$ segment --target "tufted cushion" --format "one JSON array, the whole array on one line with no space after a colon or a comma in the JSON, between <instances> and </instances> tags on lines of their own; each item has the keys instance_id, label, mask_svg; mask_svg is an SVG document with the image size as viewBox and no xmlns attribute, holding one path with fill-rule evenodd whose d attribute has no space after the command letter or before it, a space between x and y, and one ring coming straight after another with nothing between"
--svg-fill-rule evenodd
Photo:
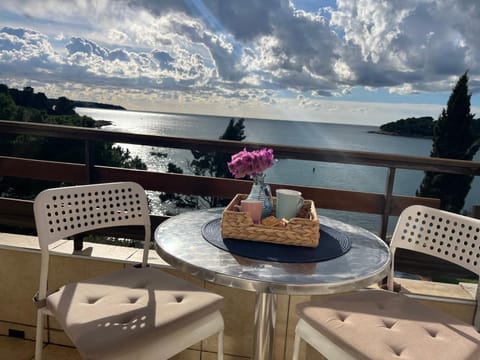
<instances>
[{"instance_id":1,"label":"tufted cushion","mask_svg":"<svg viewBox=\"0 0 480 360\"><path fill-rule=\"evenodd\" d=\"M67 285L47 298L47 307L55 316L77 347L82 356L88 358L101 358L113 348L118 351L140 346L145 342L154 341L156 337L169 333L191 322L220 309L223 304L223 298L175 277L153 268L127 268L112 273L77 283Z\"/></svg>"},{"instance_id":2,"label":"tufted cushion","mask_svg":"<svg viewBox=\"0 0 480 360\"><path fill-rule=\"evenodd\" d=\"M401 360L433 359L438 360L456 360L465 359L476 360L480 359L480 334L471 326L447 314L441 313L403 295L380 290L372 290L331 297L297 305L297 312L301 318L328 338L358 359Z\"/></svg>"}]
</instances>

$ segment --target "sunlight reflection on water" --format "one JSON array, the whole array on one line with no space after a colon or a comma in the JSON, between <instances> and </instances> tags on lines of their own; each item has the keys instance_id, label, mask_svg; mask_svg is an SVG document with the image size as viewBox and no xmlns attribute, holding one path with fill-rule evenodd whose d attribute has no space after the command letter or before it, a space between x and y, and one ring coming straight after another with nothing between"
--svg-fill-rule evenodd
<instances>
[{"instance_id":1,"label":"sunlight reflection on water","mask_svg":"<svg viewBox=\"0 0 480 360\"><path fill-rule=\"evenodd\" d=\"M335 124L253 119L245 119L246 141L267 144L276 144L387 153L420 156L429 156L432 144L431 140L380 135L371 133L376 127ZM273 167L266 171L267 181L278 183L381 193L385 191L387 172L386 168L309 161L290 159L279 159ZM76 112L101 120L111 120L112 124L103 128L110 130L146 134L211 139L218 139L227 127L230 117L163 114L114 110L79 108ZM166 172L169 161L183 168L185 174L191 174L188 164L193 158L190 150L179 150L127 144L120 145L129 150L133 156L139 156L152 171ZM414 195L424 175L422 171L404 170L396 170L394 195ZM318 212L378 232L381 216L326 210L322 209ZM162 214L176 210L168 204L161 204L157 193L149 191L149 198L153 212ZM472 183L472 190L467 198L465 209L470 209L480 196L479 178ZM395 222L393 217L390 222L390 228ZM474 160L478 161L479 153Z\"/></svg>"}]
</instances>

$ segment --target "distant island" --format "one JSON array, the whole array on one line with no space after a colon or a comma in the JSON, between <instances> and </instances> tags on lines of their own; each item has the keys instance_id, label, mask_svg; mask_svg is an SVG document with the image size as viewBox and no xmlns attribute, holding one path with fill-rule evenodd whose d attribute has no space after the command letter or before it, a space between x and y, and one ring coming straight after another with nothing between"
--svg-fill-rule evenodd
<instances>
[{"instance_id":1,"label":"distant island","mask_svg":"<svg viewBox=\"0 0 480 360\"><path fill-rule=\"evenodd\" d=\"M433 139L433 131L436 120L429 116L423 117L413 117L399 120L381 125L379 130L373 130L368 132L371 133L386 135L412 137L429 139ZM473 119L472 128L473 133L480 137L480 119Z\"/></svg>"},{"instance_id":2,"label":"distant island","mask_svg":"<svg viewBox=\"0 0 480 360\"><path fill-rule=\"evenodd\" d=\"M433 138L433 133L434 119L431 117L428 116L424 117L413 117L399 120L381 125L379 130L369 131L371 133L381 134L385 135L402 136L412 137L429 138Z\"/></svg>"},{"instance_id":3,"label":"distant island","mask_svg":"<svg viewBox=\"0 0 480 360\"><path fill-rule=\"evenodd\" d=\"M74 104L75 107L79 107L98 108L103 109L122 110L127 110L124 107L117 105L101 103L88 101L72 100Z\"/></svg>"}]
</instances>

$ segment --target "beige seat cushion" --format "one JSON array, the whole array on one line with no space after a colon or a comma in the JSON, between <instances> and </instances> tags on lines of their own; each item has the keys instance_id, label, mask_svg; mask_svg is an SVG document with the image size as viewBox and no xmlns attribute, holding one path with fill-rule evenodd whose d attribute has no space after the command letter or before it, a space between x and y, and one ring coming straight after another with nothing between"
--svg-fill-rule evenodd
<instances>
[{"instance_id":1,"label":"beige seat cushion","mask_svg":"<svg viewBox=\"0 0 480 360\"><path fill-rule=\"evenodd\" d=\"M325 336L358 359L399 360L454 360L467 359L476 360L480 359L480 335L473 327L455 318L437 311L403 295L380 290L369 290L346 295L334 296L317 301L304 303L297 306L297 312L301 318Z\"/></svg>"},{"instance_id":2,"label":"beige seat cushion","mask_svg":"<svg viewBox=\"0 0 480 360\"><path fill-rule=\"evenodd\" d=\"M212 313L223 307L223 298L180 279L153 268L127 268L112 273L77 283L67 285L47 298L47 307L55 316L82 355L87 358L99 358L113 349L117 351L139 346L161 336Z\"/></svg>"}]
</instances>

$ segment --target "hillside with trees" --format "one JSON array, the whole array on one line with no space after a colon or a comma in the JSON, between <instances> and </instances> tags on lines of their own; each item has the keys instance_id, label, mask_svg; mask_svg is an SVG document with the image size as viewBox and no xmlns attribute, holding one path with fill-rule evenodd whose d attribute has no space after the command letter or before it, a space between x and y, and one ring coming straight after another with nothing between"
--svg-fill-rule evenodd
<instances>
[{"instance_id":1,"label":"hillside with trees","mask_svg":"<svg viewBox=\"0 0 480 360\"><path fill-rule=\"evenodd\" d=\"M0 120L53 124L93 128L97 126L96 121L89 117L76 114L74 110L76 104L65 97L60 97L53 102L42 93L35 94L33 88L28 87L23 90L10 89L4 85L0 85ZM84 163L84 149L83 142L70 139L50 138L36 136L4 134L0 133L0 155L5 156L20 157L65 162ZM94 154L97 164L107 166L146 169L146 165L137 157L133 158L127 150L108 142L95 142L94 147ZM0 196L24 198L29 199L34 197L37 193L45 188L57 185L34 180L5 177L0 177Z\"/></svg>"},{"instance_id":2,"label":"hillside with trees","mask_svg":"<svg viewBox=\"0 0 480 360\"><path fill-rule=\"evenodd\" d=\"M437 121L432 117L426 116L424 117L412 117L387 123L380 126L380 131L370 131L373 133L377 133L386 135L403 136L410 137L429 138L433 139L434 135L434 128ZM471 130L476 137L480 137L480 118L471 120Z\"/></svg>"},{"instance_id":3,"label":"hillside with trees","mask_svg":"<svg viewBox=\"0 0 480 360\"><path fill-rule=\"evenodd\" d=\"M111 109L124 110L126 109L120 106L89 101L71 100L63 96L56 99L48 98L43 92L35 93L32 87L28 86L21 90L10 88L6 85L0 83L0 93L7 94L12 98L16 105L28 108L31 108L43 111L50 115L71 115L75 114L74 109L76 107L85 107Z\"/></svg>"},{"instance_id":4,"label":"hillside with trees","mask_svg":"<svg viewBox=\"0 0 480 360\"><path fill-rule=\"evenodd\" d=\"M433 117L425 116L427 117L419 117L417 118L413 117L405 119L401 119L397 121L387 123L379 127L383 134L405 136L414 137L422 137L429 138L433 137L433 133L434 121Z\"/></svg>"}]
</instances>

